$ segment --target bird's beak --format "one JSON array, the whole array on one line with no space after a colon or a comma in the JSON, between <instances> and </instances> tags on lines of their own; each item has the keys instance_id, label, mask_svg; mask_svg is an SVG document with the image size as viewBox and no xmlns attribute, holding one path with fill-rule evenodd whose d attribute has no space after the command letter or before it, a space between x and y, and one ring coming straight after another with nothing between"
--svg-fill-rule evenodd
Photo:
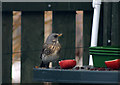
<instances>
[{"instance_id":1,"label":"bird's beak","mask_svg":"<svg viewBox=\"0 0 120 85\"><path fill-rule=\"evenodd\" d=\"M58 37L62 36L62 33L60 33L59 35L58 33Z\"/></svg>"}]
</instances>

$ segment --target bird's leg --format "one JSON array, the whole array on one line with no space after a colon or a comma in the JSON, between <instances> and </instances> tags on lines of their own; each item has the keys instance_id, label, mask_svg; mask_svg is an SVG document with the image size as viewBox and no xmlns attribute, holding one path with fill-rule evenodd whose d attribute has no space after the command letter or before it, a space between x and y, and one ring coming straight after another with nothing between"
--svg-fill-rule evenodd
<instances>
[{"instance_id":1,"label":"bird's leg","mask_svg":"<svg viewBox=\"0 0 120 85\"><path fill-rule=\"evenodd\" d=\"M45 63L45 67L48 68L49 68L49 61L46 65Z\"/></svg>"},{"instance_id":2,"label":"bird's leg","mask_svg":"<svg viewBox=\"0 0 120 85\"><path fill-rule=\"evenodd\" d=\"M40 66L41 67L45 67L45 63L44 65L43 60Z\"/></svg>"}]
</instances>

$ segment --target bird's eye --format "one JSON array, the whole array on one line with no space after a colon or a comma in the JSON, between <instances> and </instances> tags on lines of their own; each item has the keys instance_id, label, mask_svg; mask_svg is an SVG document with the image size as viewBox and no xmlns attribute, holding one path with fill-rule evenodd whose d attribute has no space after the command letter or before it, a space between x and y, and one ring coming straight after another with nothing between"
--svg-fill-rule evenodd
<instances>
[{"instance_id":1,"label":"bird's eye","mask_svg":"<svg viewBox=\"0 0 120 85\"><path fill-rule=\"evenodd\" d=\"M53 36L56 38L59 36L57 35Z\"/></svg>"}]
</instances>

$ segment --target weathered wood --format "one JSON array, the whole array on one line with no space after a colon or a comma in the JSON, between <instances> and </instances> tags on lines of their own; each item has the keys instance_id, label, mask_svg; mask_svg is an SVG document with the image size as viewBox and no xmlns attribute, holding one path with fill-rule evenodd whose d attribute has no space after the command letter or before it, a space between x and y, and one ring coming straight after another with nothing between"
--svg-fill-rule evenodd
<instances>
[{"instance_id":1,"label":"weathered wood","mask_svg":"<svg viewBox=\"0 0 120 85\"><path fill-rule=\"evenodd\" d=\"M49 11L47 10L57 11L55 10L60 11L69 11L84 10L93 10L92 7L91 2L73 2L75 3L71 2L33 2L35 3L31 2L5 2L1 3L3 4L3 11L10 11L11 9L11 11L15 10L19 11L17 10L21 11L19 10L24 11L47 11L45 10Z\"/></svg>"},{"instance_id":2,"label":"weathered wood","mask_svg":"<svg viewBox=\"0 0 120 85\"><path fill-rule=\"evenodd\" d=\"M74 59L75 57L75 18L76 12L74 11L54 11L53 14L53 32L62 33L63 33L63 36L59 38L62 47L61 50L60 55L60 59Z\"/></svg>"},{"instance_id":3,"label":"weathered wood","mask_svg":"<svg viewBox=\"0 0 120 85\"><path fill-rule=\"evenodd\" d=\"M12 78L11 80L12 76L11 78L12 63L12 11L8 11L10 12L2 12L2 83L11 83L12 81L11 82Z\"/></svg>"},{"instance_id":4,"label":"weathered wood","mask_svg":"<svg viewBox=\"0 0 120 85\"><path fill-rule=\"evenodd\" d=\"M21 25L22 25L21 36L21 53L22 51L21 58L21 82L24 83L31 83L33 82L32 77L33 79L33 68L34 66L38 66L40 63L41 62L40 57L40 51L41 51L44 40L44 21L43 16L44 18L44 13L42 12L31 12L33 11L29 12L23 11L22 13L22 17L21 22L22 20Z\"/></svg>"},{"instance_id":5,"label":"weathered wood","mask_svg":"<svg viewBox=\"0 0 120 85\"><path fill-rule=\"evenodd\" d=\"M88 65L89 59L89 49L91 41L91 37L92 25L93 15L93 11L84 11L83 14L83 65Z\"/></svg>"}]
</instances>

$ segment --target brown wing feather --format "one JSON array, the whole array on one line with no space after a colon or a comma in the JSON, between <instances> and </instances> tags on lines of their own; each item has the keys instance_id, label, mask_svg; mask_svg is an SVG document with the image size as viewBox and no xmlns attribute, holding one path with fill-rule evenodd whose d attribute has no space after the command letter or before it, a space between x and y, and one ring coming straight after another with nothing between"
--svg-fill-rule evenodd
<instances>
[{"instance_id":1,"label":"brown wing feather","mask_svg":"<svg viewBox=\"0 0 120 85\"><path fill-rule=\"evenodd\" d=\"M43 50L42 49L41 58L42 58L42 54L45 54L45 55L51 55L56 52L57 53L60 49L61 47L59 43L56 43L56 44L53 43L53 44L46 44L46 43L43 45ZM57 51L57 52L56 51Z\"/></svg>"}]
</instances>

